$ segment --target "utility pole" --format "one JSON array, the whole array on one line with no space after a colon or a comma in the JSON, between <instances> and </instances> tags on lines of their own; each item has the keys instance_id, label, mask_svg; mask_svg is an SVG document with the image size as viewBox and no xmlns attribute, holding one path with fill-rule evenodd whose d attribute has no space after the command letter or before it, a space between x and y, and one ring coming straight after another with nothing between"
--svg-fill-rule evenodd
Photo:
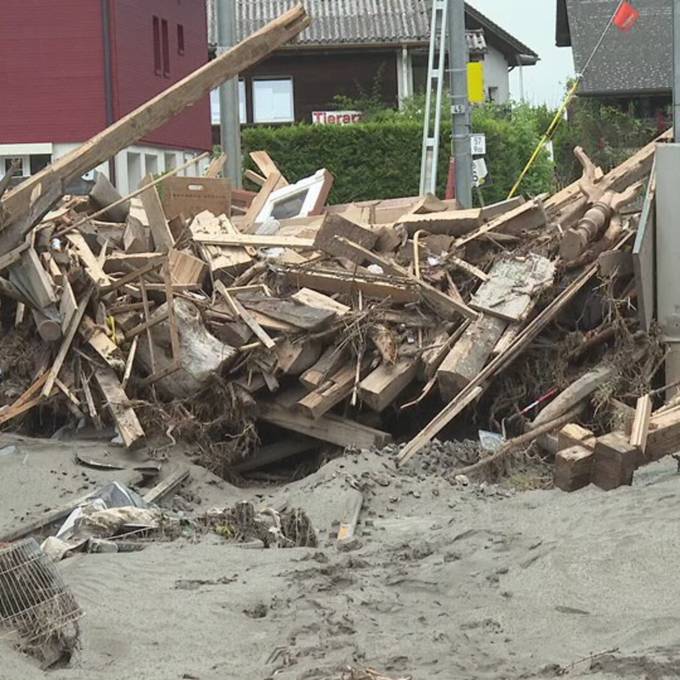
<instances>
[{"instance_id":1,"label":"utility pole","mask_svg":"<svg viewBox=\"0 0 680 680\"><path fill-rule=\"evenodd\" d=\"M223 151L227 154L226 175L231 181L233 187L241 188L242 182L242 168L241 139L238 76L222 84L219 91L220 108L221 142ZM216 0L216 18L218 30L218 53L235 45L236 41L236 0Z\"/></svg>"},{"instance_id":2,"label":"utility pole","mask_svg":"<svg viewBox=\"0 0 680 680\"><path fill-rule=\"evenodd\" d=\"M456 186L456 198L461 208L472 208L472 163L470 133L470 113L468 95L467 64L469 59L465 25L465 0L448 0L448 41L449 67L451 74L451 109L453 126L452 131L452 151L455 162Z\"/></svg>"},{"instance_id":3,"label":"utility pole","mask_svg":"<svg viewBox=\"0 0 680 680\"><path fill-rule=\"evenodd\" d=\"M673 0L673 115L674 139L677 143L680 139L680 0Z\"/></svg>"}]
</instances>

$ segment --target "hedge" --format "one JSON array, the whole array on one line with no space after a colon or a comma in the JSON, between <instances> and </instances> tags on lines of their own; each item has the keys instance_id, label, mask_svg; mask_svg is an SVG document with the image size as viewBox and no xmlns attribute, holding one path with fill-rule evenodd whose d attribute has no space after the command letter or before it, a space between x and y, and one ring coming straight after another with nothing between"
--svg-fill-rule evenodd
<instances>
[{"instance_id":1,"label":"hedge","mask_svg":"<svg viewBox=\"0 0 680 680\"><path fill-rule=\"evenodd\" d=\"M253 150L266 150L289 180L296 181L325 167L336 177L330 200L332 204L413 195L418 195L422 139L421 121L395 116L383 120L344 127L301 125L281 127L253 127L244 129L242 135L244 158ZM504 199L536 145L540 134L522 108L509 113L493 107L485 107L475 112L472 125L476 132L484 132L487 137L487 164L494 183L483 191L484 200L488 203ZM522 186L524 194L532 195L553 189L553 168L548 158L543 155ZM438 195L443 196L447 177L451 126L444 128L440 147Z\"/></svg>"}]
</instances>

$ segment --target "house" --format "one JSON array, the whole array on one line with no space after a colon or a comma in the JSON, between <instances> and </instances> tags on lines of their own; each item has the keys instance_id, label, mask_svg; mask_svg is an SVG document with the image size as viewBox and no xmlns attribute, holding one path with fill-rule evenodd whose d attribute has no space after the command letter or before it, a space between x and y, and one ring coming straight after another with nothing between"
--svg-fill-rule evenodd
<instances>
[{"instance_id":1,"label":"house","mask_svg":"<svg viewBox=\"0 0 680 680\"><path fill-rule=\"evenodd\" d=\"M638 115L651 118L657 115L672 102L672 0L645 0L634 3L640 13L640 18L631 31L624 33L611 26L584 75L579 94L624 107L632 107ZM557 0L556 44L560 47L572 47L576 73L581 72L602 35L617 4L591 0Z\"/></svg>"},{"instance_id":2,"label":"house","mask_svg":"<svg viewBox=\"0 0 680 680\"><path fill-rule=\"evenodd\" d=\"M207 41L205 0L58 0L2 0L0 30L0 179L15 157L21 161L21 174L27 176L38 171L52 160L65 154L206 62L209 54ZM114 179L122 193L135 188L144 176L178 166L198 153L211 148L210 106L208 97L203 101L114 158L99 169Z\"/></svg>"},{"instance_id":3,"label":"house","mask_svg":"<svg viewBox=\"0 0 680 680\"><path fill-rule=\"evenodd\" d=\"M384 104L395 108L408 96L424 90L426 83L432 0L307 0L305 4L313 23L294 41L240 76L241 123L276 123L311 122L313 112L331 109L335 95L343 95L355 99L375 92ZM471 61L483 64L485 97L501 104L509 99L509 71L514 68L533 65L539 60L536 53L472 7L466 4L467 40ZM237 40L243 38L286 10L295 0L237 0L238 10ZM209 33L211 44L218 44L214 0L208 0ZM213 122L219 124L218 99L213 97Z\"/></svg>"}]
</instances>

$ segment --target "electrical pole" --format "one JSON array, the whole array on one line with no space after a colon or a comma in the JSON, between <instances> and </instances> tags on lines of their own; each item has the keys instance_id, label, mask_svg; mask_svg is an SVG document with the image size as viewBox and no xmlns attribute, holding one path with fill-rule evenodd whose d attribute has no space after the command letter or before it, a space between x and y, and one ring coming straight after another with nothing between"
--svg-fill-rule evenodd
<instances>
[{"instance_id":1,"label":"electrical pole","mask_svg":"<svg viewBox=\"0 0 680 680\"><path fill-rule=\"evenodd\" d=\"M222 84L219 91L220 109L221 143L223 151L227 154L227 163L225 169L225 175L232 181L232 186L240 188L242 183L242 168L241 139L238 76ZM218 30L218 54L227 49L234 46L236 42L236 0L216 0L216 18Z\"/></svg>"},{"instance_id":2,"label":"electrical pole","mask_svg":"<svg viewBox=\"0 0 680 680\"><path fill-rule=\"evenodd\" d=\"M461 208L472 208L472 162L470 136L470 113L468 97L468 81L467 76L468 52L465 24L465 0L448 0L448 43L449 67L451 74L452 151L455 162L456 186L456 198Z\"/></svg>"}]
</instances>

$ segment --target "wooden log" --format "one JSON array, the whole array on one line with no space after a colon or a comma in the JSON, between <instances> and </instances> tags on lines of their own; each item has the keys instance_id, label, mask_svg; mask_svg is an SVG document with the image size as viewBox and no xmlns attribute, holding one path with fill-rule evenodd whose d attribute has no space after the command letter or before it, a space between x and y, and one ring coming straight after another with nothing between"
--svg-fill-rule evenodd
<instances>
[{"instance_id":1,"label":"wooden log","mask_svg":"<svg viewBox=\"0 0 680 680\"><path fill-rule=\"evenodd\" d=\"M342 447L354 447L362 449L375 447L382 448L391 442L392 438L390 434L362 425L354 421L332 414L328 414L316 419L307 416L294 409L288 408L274 402L259 402L261 420L304 435Z\"/></svg>"},{"instance_id":2,"label":"wooden log","mask_svg":"<svg viewBox=\"0 0 680 680\"><path fill-rule=\"evenodd\" d=\"M114 420L116 428L122 439L126 448L133 448L141 443L146 436L134 411L129 404L129 399L125 393L114 371L108 367L95 369L94 377L105 399Z\"/></svg>"},{"instance_id":3,"label":"wooden log","mask_svg":"<svg viewBox=\"0 0 680 680\"><path fill-rule=\"evenodd\" d=\"M611 490L626 485L632 485L634 472L638 464L638 450L630 444L627 437L619 432L612 432L597 439L593 459L592 475L591 482L603 490Z\"/></svg>"},{"instance_id":4,"label":"wooden log","mask_svg":"<svg viewBox=\"0 0 680 680\"><path fill-rule=\"evenodd\" d=\"M553 482L556 487L567 492L573 492L590 484L594 457L594 449L581 445L574 445L557 452L555 459Z\"/></svg>"},{"instance_id":5,"label":"wooden log","mask_svg":"<svg viewBox=\"0 0 680 680\"><path fill-rule=\"evenodd\" d=\"M123 223L127 220L130 208L130 202L123 199L118 191L107 177L103 173L97 172L94 185L89 194L91 201L100 209L106 209L102 216L106 220L112 222Z\"/></svg>"},{"instance_id":6,"label":"wooden log","mask_svg":"<svg viewBox=\"0 0 680 680\"><path fill-rule=\"evenodd\" d=\"M94 285L98 287L109 285L111 281L110 277L105 272L100 261L94 254L87 243L84 237L78 231L67 234L66 238L82 263L88 276Z\"/></svg>"},{"instance_id":7,"label":"wooden log","mask_svg":"<svg viewBox=\"0 0 680 680\"><path fill-rule=\"evenodd\" d=\"M311 23L302 5L297 5L232 48L173 85L82 145L29 178L13 191L3 196L0 205L0 227L6 231L0 237L0 253L6 253L19 245L24 235L61 195L68 183L100 165L116 154L147 135L196 102L220 85L258 62L306 28ZM15 225L10 231L6 228Z\"/></svg>"},{"instance_id":8,"label":"wooden log","mask_svg":"<svg viewBox=\"0 0 680 680\"><path fill-rule=\"evenodd\" d=\"M600 387L611 379L614 373L613 367L604 365L587 372L559 394L554 400L543 409L533 421L534 427L557 417L590 396Z\"/></svg>"},{"instance_id":9,"label":"wooden log","mask_svg":"<svg viewBox=\"0 0 680 680\"><path fill-rule=\"evenodd\" d=\"M477 377L487 363L495 346L507 326L507 322L492 316L482 315L478 320L472 323L451 350L442 363L436 373L442 398L447 401L454 397Z\"/></svg>"},{"instance_id":10,"label":"wooden log","mask_svg":"<svg viewBox=\"0 0 680 680\"><path fill-rule=\"evenodd\" d=\"M412 359L402 359L392 366L386 364L382 364L360 382L358 389L360 400L376 412L383 412L415 378L417 374L418 362Z\"/></svg>"},{"instance_id":11,"label":"wooden log","mask_svg":"<svg viewBox=\"0 0 680 680\"><path fill-rule=\"evenodd\" d=\"M240 301L236 298L231 296L224 285L221 281L215 281L216 290L223 296L234 312L253 332L260 342L268 349L274 349L276 345L274 341L266 332L252 314L244 308Z\"/></svg>"},{"instance_id":12,"label":"wooden log","mask_svg":"<svg viewBox=\"0 0 680 680\"><path fill-rule=\"evenodd\" d=\"M32 306L42 309L55 304L57 299L53 284L42 265L36 251L30 247L21 254L19 262L10 268L9 275L10 283L29 301Z\"/></svg>"}]
</instances>

